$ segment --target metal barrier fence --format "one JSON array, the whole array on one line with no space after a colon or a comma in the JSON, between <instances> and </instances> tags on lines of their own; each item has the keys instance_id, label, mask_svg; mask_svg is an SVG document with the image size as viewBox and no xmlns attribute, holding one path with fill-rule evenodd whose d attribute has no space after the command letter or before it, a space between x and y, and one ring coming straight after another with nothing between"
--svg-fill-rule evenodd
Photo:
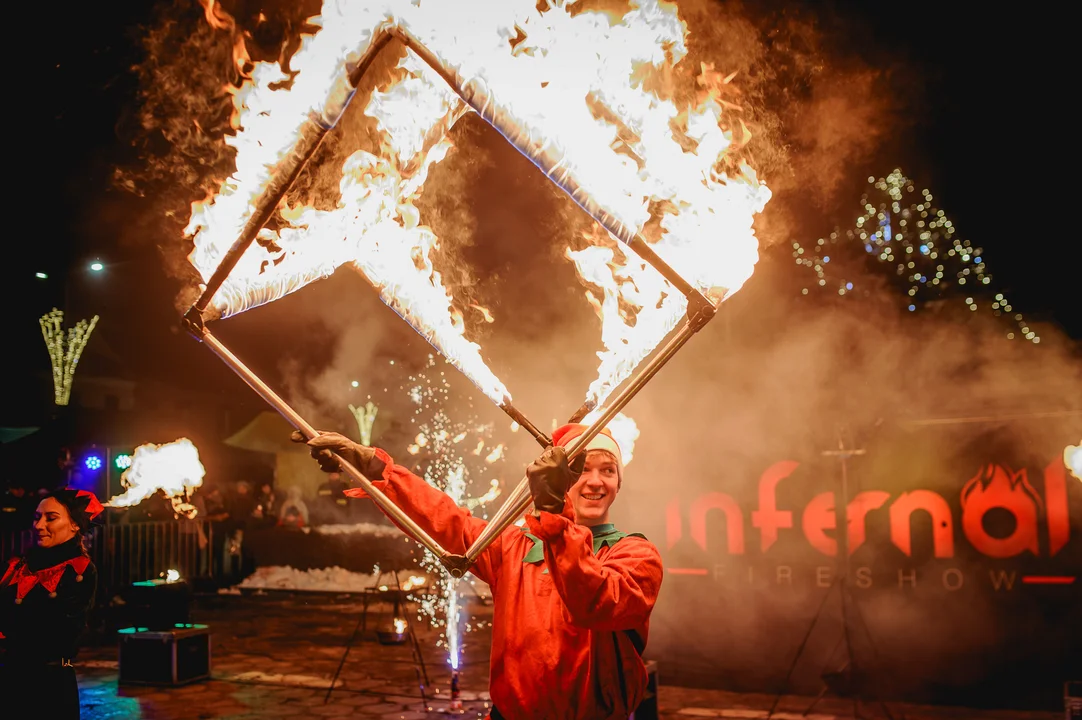
<instances>
[{"instance_id":1,"label":"metal barrier fence","mask_svg":"<svg viewBox=\"0 0 1082 720\"><path fill-rule=\"evenodd\" d=\"M210 521L184 521L113 524L92 527L85 536L88 552L97 569L99 578L99 598L103 592L113 593L135 582L165 577L168 570L176 570L182 578L212 577L220 571L220 560L214 557L215 542ZM33 530L0 533L0 560L6 568L7 559L14 555L20 555L33 544Z\"/></svg>"}]
</instances>

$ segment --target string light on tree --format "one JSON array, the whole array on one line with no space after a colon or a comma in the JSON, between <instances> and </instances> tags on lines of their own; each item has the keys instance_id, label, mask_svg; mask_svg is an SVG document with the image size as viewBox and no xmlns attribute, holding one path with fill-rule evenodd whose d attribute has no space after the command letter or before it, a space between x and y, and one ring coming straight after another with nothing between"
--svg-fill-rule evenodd
<instances>
[{"instance_id":1,"label":"string light on tree","mask_svg":"<svg viewBox=\"0 0 1082 720\"><path fill-rule=\"evenodd\" d=\"M870 187L861 198L861 210L851 227L844 231L837 229L827 237L817 239L815 247L805 247L799 242L793 242L793 254L796 264L815 272L815 281L810 288L829 289L842 296L853 290L855 272L847 261L857 248L888 268L902 290L908 311L916 311L925 302L956 296L962 297L971 312L984 305L997 316L1008 317L1021 330L1006 333L1009 339L1021 338L1039 344L1040 338L1002 292L993 292L983 250L958 236L956 227L943 211L935 206L933 194L927 189L917 191L915 185L898 168L884 178L868 177ZM810 287L804 286L801 293L807 296Z\"/></svg>"},{"instance_id":2,"label":"string light on tree","mask_svg":"<svg viewBox=\"0 0 1082 720\"><path fill-rule=\"evenodd\" d=\"M54 307L50 312L40 318L39 322L51 362L55 405L65 406L69 403L71 390L76 369L82 353L100 317L96 315L89 321L79 320L72 329L65 331L63 327L64 313Z\"/></svg>"},{"instance_id":3,"label":"string light on tree","mask_svg":"<svg viewBox=\"0 0 1082 720\"><path fill-rule=\"evenodd\" d=\"M369 400L363 406L357 407L352 404L348 405L350 411L353 415L357 423L360 436L360 441L363 445L370 446L372 443L372 431L375 419L378 413L378 407ZM354 387L357 387L357 381L354 381Z\"/></svg>"}]
</instances>

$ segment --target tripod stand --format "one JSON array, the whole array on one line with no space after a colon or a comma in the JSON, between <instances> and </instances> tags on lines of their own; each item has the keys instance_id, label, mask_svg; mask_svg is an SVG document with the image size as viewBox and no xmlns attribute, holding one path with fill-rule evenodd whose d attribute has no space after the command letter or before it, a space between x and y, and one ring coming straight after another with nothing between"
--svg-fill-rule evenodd
<instances>
[{"instance_id":1,"label":"tripod stand","mask_svg":"<svg viewBox=\"0 0 1082 720\"><path fill-rule=\"evenodd\" d=\"M853 650L850 615L853 614L863 630L873 654L877 656L870 632L852 595L849 583L850 572L848 510L850 498L848 471L848 459L865 454L865 449L846 447L843 430L838 432L838 449L821 452L822 456L837 458L840 462L839 486L835 491L835 507L837 546L837 568L833 582L824 594L822 601L796 652L788 671L781 691L775 698L767 717L771 719L788 687L794 672L834 590L838 591L843 635L831 654L831 660L844 642L846 659L838 671L822 673L823 687L814 701L802 714L806 717L829 691L839 696L851 696L853 703L853 717L864 718L860 711L862 690L867 681L866 676L861 673ZM876 699L877 703L888 720L895 719L884 701ZM898 720L905 720L900 714Z\"/></svg>"},{"instance_id":2,"label":"tripod stand","mask_svg":"<svg viewBox=\"0 0 1082 720\"><path fill-rule=\"evenodd\" d=\"M393 604L393 617L403 617L407 628L406 636L409 642L419 687L422 704L426 707L428 702L425 689L430 683L419 642L414 631L409 612L404 607L406 599L397 571L393 570L380 571L372 588L366 588L361 614L346 645L345 650L325 695L324 704L328 702L349 654L357 637L364 634L367 628L367 619L370 597L376 593L381 599L391 592ZM396 585L396 590L385 590L380 588L380 580L387 574L393 575Z\"/></svg>"}]
</instances>

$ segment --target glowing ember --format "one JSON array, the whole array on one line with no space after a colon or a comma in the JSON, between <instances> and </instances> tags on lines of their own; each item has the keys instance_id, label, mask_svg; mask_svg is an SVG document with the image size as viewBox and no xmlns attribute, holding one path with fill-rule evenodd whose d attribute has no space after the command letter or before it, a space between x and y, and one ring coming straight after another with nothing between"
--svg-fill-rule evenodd
<instances>
[{"instance_id":1,"label":"glowing ember","mask_svg":"<svg viewBox=\"0 0 1082 720\"><path fill-rule=\"evenodd\" d=\"M1066 466L1073 475L1080 480L1082 480L1082 440L1080 440L1079 446L1068 445L1064 451L1064 462Z\"/></svg>"},{"instance_id":2,"label":"glowing ember","mask_svg":"<svg viewBox=\"0 0 1082 720\"><path fill-rule=\"evenodd\" d=\"M499 479L493 479L490 483L490 488L487 492L480 496L468 498L465 499L464 503L467 508L471 510L476 507L483 506L499 497L501 493Z\"/></svg>"},{"instance_id":3,"label":"glowing ember","mask_svg":"<svg viewBox=\"0 0 1082 720\"><path fill-rule=\"evenodd\" d=\"M402 590L409 591L415 588L419 588L424 587L427 582L427 578L423 576L410 576L402 585Z\"/></svg>"},{"instance_id":4,"label":"glowing ember","mask_svg":"<svg viewBox=\"0 0 1082 720\"><path fill-rule=\"evenodd\" d=\"M625 468L631 462L635 445L640 433L636 423L632 418L619 412L606 426L616 442L620 449L623 464ZM600 411L594 411L583 417L582 423L592 424L600 415Z\"/></svg>"},{"instance_id":5,"label":"glowing ember","mask_svg":"<svg viewBox=\"0 0 1082 720\"><path fill-rule=\"evenodd\" d=\"M195 241L190 260L207 281L241 231L280 162L297 144L309 118L341 103L346 91L343 59L361 57L382 25L390 23L408 31L475 94L484 93L484 107L516 131L515 142L538 153L534 160L593 213L634 234L648 226L658 254L716 303L738 290L750 276L758 256L752 221L771 195L737 154L750 136L725 99L730 79L704 66L697 77L701 93L693 107L681 107L661 89L685 55L687 29L673 4L642 0L621 18L594 12L571 13L570 5L518 0L496 2L385 0L367 3L328 3L311 23L322 27L291 59L289 76L277 63L255 63L250 80L234 94L235 170L208 201L195 204L186 232ZM466 339L464 322L430 257L439 242L414 206L431 168L451 148L446 133L467 109L437 73L409 52L396 82L372 93L364 112L376 120L381 142L378 154L358 150L344 163L337 207L282 206L273 228L264 229L212 300L216 309L227 316L283 296L348 264L359 270L389 304L496 403L511 399L507 389L485 364L477 344ZM599 404L684 316L686 301L656 271L618 249L608 234L599 230L588 238L594 247L568 253L591 288L590 297L602 317L601 367L587 397ZM210 3L206 14L219 24L223 14Z\"/></svg>"},{"instance_id":6,"label":"glowing ember","mask_svg":"<svg viewBox=\"0 0 1082 720\"><path fill-rule=\"evenodd\" d=\"M493 448L485 458L485 461L490 464L498 460L503 457L504 447L502 443Z\"/></svg>"},{"instance_id":7,"label":"glowing ember","mask_svg":"<svg viewBox=\"0 0 1082 720\"><path fill-rule=\"evenodd\" d=\"M492 323L496 320L491 313L487 308L475 304L471 304L470 307L475 309L479 311L482 315L486 323Z\"/></svg>"},{"instance_id":8,"label":"glowing ember","mask_svg":"<svg viewBox=\"0 0 1082 720\"><path fill-rule=\"evenodd\" d=\"M182 438L170 443L159 445L148 443L136 448L132 457L132 464L121 476L121 483L127 489L124 493L110 499L108 505L115 507L128 507L136 505L159 490L173 502L174 511L192 518L197 512L187 501L193 491L202 485L205 469L199 459L198 451L188 438Z\"/></svg>"}]
</instances>

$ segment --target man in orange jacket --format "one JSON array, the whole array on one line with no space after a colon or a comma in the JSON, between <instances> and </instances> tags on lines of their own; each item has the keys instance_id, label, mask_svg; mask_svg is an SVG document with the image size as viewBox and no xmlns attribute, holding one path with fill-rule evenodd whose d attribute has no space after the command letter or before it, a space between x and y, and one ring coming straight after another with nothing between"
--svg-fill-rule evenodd
<instances>
[{"instance_id":1,"label":"man in orange jacket","mask_svg":"<svg viewBox=\"0 0 1082 720\"><path fill-rule=\"evenodd\" d=\"M564 448L587 427L571 423L553 432L553 444L527 470L535 510L526 516L526 528L510 526L480 556L470 571L491 586L494 608L490 670L491 720L626 720L644 697L648 676L641 656L647 640L649 620L664 575L658 549L642 536L623 533L609 522L609 510L622 485L623 466L620 448L606 429L588 444L581 468L570 469ZM336 433L323 433L307 443L325 472L340 468L335 452L357 468L446 550L463 555L487 524L406 469L396 464L384 450L362 446ZM351 488L346 494L363 498L364 491ZM306 441L297 432L293 441Z\"/></svg>"}]
</instances>

